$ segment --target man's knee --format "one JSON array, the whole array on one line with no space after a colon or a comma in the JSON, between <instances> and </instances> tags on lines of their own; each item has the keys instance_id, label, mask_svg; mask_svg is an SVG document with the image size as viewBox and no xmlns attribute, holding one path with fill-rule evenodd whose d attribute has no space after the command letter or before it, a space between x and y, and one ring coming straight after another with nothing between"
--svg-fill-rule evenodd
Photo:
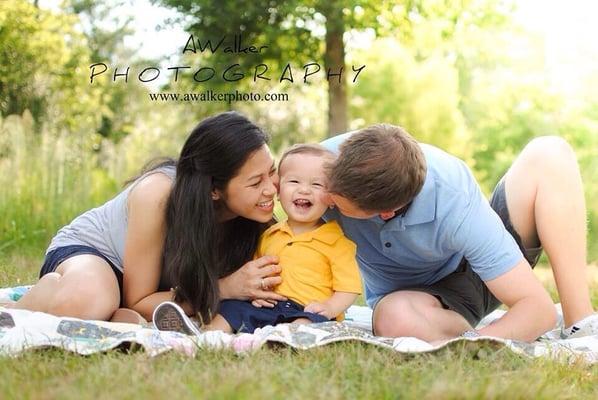
<instances>
[{"instance_id":1,"label":"man's knee","mask_svg":"<svg viewBox=\"0 0 598 400\"><path fill-rule=\"evenodd\" d=\"M421 323L420 321L423 317L422 313L418 311L418 307L408 295L401 295L394 293L389 299L382 299L375 309L373 321L373 329L376 335L389 337L412 336L417 336L417 330Z\"/></svg>"},{"instance_id":2,"label":"man's knee","mask_svg":"<svg viewBox=\"0 0 598 400\"><path fill-rule=\"evenodd\" d=\"M554 166L558 167L564 163L576 162L575 152L569 143L561 137L557 136L541 136L533 139L525 148L522 154L525 155L529 162L533 165L544 170L544 172L546 167Z\"/></svg>"}]
</instances>

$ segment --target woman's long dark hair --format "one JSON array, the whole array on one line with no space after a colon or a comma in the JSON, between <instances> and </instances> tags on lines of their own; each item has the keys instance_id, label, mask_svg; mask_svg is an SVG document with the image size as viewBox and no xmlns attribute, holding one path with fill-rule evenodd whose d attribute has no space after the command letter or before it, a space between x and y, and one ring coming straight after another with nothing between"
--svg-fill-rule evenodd
<instances>
[{"instance_id":1,"label":"woman's long dark hair","mask_svg":"<svg viewBox=\"0 0 598 400\"><path fill-rule=\"evenodd\" d=\"M183 147L176 165L176 179L166 207L166 234L163 253L163 266L166 276L175 290L175 302L188 302L204 322L209 322L216 313L219 299L218 279L231 273L251 259L257 248L259 237L266 227L265 224L239 217L223 223L217 221L216 203L212 198L213 189L224 191L227 185L252 154L268 142L268 137L262 130L238 112L226 112L205 119L194 128Z\"/></svg>"}]
</instances>

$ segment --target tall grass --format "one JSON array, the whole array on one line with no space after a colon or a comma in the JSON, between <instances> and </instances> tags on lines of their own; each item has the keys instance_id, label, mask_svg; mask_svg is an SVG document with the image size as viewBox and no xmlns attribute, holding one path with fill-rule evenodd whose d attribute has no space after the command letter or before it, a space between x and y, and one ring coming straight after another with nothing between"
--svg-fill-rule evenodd
<instances>
[{"instance_id":1,"label":"tall grass","mask_svg":"<svg viewBox=\"0 0 598 400\"><path fill-rule=\"evenodd\" d=\"M100 203L118 190L118 184L102 169L97 166L97 158L89 135L78 135L52 132L47 130L36 133L31 115L26 113L22 116L10 116L0 122L0 213L0 252L9 252L17 250L24 252L38 251L43 248L59 228L70 221L75 215Z\"/></svg>"},{"instance_id":2,"label":"tall grass","mask_svg":"<svg viewBox=\"0 0 598 400\"><path fill-rule=\"evenodd\" d=\"M54 130L50 121L43 127L36 126L29 112L25 112L22 116L12 115L0 121L0 256L13 253L37 255L42 253L57 230L84 211L100 205L120 191L125 181L139 172L145 163L153 158L165 156L176 157L188 133L197 121L197 117L164 106L168 119L161 113L141 113L134 123L133 132L117 143L101 137L91 127L85 132L67 132Z\"/></svg>"}]
</instances>

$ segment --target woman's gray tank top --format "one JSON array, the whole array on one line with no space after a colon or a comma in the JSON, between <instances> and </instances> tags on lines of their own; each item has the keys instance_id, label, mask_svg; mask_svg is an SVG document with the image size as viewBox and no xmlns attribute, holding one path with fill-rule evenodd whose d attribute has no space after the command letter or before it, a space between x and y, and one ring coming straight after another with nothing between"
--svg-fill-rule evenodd
<instances>
[{"instance_id":1,"label":"woman's gray tank top","mask_svg":"<svg viewBox=\"0 0 598 400\"><path fill-rule=\"evenodd\" d=\"M123 271L123 261L128 222L128 195L140 180L151 174L162 173L170 177L174 181L177 169L173 166L166 166L147 172L127 187L115 197L99 207L90 210L77 217L68 225L60 229L51 242L46 254L57 248L72 245L85 245L95 248L108 258L119 270Z\"/></svg>"}]
</instances>

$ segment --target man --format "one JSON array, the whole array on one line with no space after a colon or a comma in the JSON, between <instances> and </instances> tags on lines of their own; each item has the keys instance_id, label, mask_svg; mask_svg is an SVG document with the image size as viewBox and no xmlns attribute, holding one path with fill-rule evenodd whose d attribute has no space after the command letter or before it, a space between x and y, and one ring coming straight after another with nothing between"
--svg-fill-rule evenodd
<instances>
[{"instance_id":1,"label":"man","mask_svg":"<svg viewBox=\"0 0 598 400\"><path fill-rule=\"evenodd\" d=\"M561 336L570 337L598 333L598 315L593 314L586 275L586 215L583 190L576 158L569 145L558 137L537 138L528 144L495 189L489 204L470 171L462 161L432 146L417 143L403 128L390 125L375 125L353 133L348 133L327 140L322 144L340 155L327 172L329 180L328 202L335 207L325 217L338 220L347 236L357 244L357 256L364 281L366 301L373 310L373 327L375 334L385 336L413 336L429 341L440 340L462 335L468 336L485 335L531 341L555 326L556 316L551 298L531 270L544 247L550 260L563 308L565 327ZM478 331L472 330L482 318L501 303L510 309L500 320Z\"/></svg>"}]
</instances>

